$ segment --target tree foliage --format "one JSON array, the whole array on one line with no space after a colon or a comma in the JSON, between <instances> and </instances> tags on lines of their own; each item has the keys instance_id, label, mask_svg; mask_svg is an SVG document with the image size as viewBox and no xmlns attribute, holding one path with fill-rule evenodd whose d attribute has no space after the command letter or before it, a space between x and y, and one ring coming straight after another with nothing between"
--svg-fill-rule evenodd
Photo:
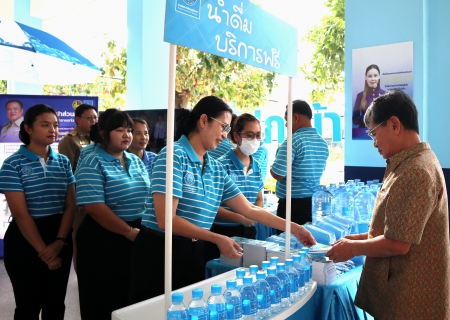
<instances>
[{"instance_id":1,"label":"tree foliage","mask_svg":"<svg viewBox=\"0 0 450 320\"><path fill-rule=\"evenodd\" d=\"M181 107L186 108L189 104L193 105L204 96L211 95L217 96L243 111L248 111L263 105L267 95L271 93L275 83L275 73L267 71L247 65L246 64L211 54L180 46L177 46L176 88L178 100Z\"/></svg>"},{"instance_id":2,"label":"tree foliage","mask_svg":"<svg viewBox=\"0 0 450 320\"><path fill-rule=\"evenodd\" d=\"M310 94L310 101L325 103L329 103L333 101L334 94L338 92L343 92L344 88L344 71L345 49L345 0L327 0L326 6L330 9L330 13L322 19L321 24L308 31L306 38L307 41L315 44L315 51L309 64L303 66L299 69L305 76L315 87Z\"/></svg>"},{"instance_id":3,"label":"tree foliage","mask_svg":"<svg viewBox=\"0 0 450 320\"><path fill-rule=\"evenodd\" d=\"M5 80L0 80L0 94L6 94L7 92L7 81Z\"/></svg>"},{"instance_id":4,"label":"tree foliage","mask_svg":"<svg viewBox=\"0 0 450 320\"><path fill-rule=\"evenodd\" d=\"M108 41L107 48L109 49L101 55L105 60L104 64L101 68L101 76L97 77L94 83L67 85L62 86L58 85L46 85L43 89L44 94L51 95L67 95L90 96L99 96L99 109L104 110L110 108L117 108L121 109L126 107L126 70L127 56L125 48L117 48L115 41Z\"/></svg>"}]
</instances>

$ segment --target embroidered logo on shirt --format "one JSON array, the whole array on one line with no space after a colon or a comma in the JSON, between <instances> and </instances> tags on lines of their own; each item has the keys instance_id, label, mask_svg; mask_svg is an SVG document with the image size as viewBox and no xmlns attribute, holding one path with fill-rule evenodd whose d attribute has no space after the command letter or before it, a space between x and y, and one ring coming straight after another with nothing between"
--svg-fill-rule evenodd
<instances>
[{"instance_id":1,"label":"embroidered logo on shirt","mask_svg":"<svg viewBox=\"0 0 450 320\"><path fill-rule=\"evenodd\" d=\"M230 176L230 177L233 182L237 182L238 178L238 177L235 173L231 173Z\"/></svg>"},{"instance_id":2,"label":"embroidered logo on shirt","mask_svg":"<svg viewBox=\"0 0 450 320\"><path fill-rule=\"evenodd\" d=\"M187 185L191 186L194 184L195 178L194 180L194 175L192 173L188 172L187 172L184 177L184 180Z\"/></svg>"},{"instance_id":3,"label":"embroidered logo on shirt","mask_svg":"<svg viewBox=\"0 0 450 320\"><path fill-rule=\"evenodd\" d=\"M33 168L30 166L24 166L21 170L24 175L30 175L34 173Z\"/></svg>"}]
</instances>

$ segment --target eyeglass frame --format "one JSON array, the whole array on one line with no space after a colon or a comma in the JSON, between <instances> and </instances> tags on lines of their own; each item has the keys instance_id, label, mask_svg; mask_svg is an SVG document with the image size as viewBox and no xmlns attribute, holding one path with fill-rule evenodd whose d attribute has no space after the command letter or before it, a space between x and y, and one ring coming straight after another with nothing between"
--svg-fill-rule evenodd
<instances>
[{"instance_id":1,"label":"eyeglass frame","mask_svg":"<svg viewBox=\"0 0 450 320\"><path fill-rule=\"evenodd\" d=\"M246 131L248 132L238 132L238 134L244 134L248 135L246 134L251 133L254 135L253 138L244 137L249 141L251 141L255 139L256 137L257 141L262 141L264 138L264 133L259 132L260 138L257 138L258 133L255 133L251 131Z\"/></svg>"},{"instance_id":2,"label":"eyeglass frame","mask_svg":"<svg viewBox=\"0 0 450 320\"><path fill-rule=\"evenodd\" d=\"M388 120L386 120L380 123L376 126L373 128L369 130L366 130L367 135L374 140L376 139L376 136L373 135L373 132L379 127L387 123Z\"/></svg>"},{"instance_id":3,"label":"eyeglass frame","mask_svg":"<svg viewBox=\"0 0 450 320\"><path fill-rule=\"evenodd\" d=\"M98 121L98 117L89 116L87 117L80 116L80 118L83 118L89 121L90 122L92 122L94 119L94 121Z\"/></svg>"},{"instance_id":4,"label":"eyeglass frame","mask_svg":"<svg viewBox=\"0 0 450 320\"><path fill-rule=\"evenodd\" d=\"M222 133L230 134L228 133L231 131L231 127L230 124L225 123L221 121L210 116L207 116L210 118L215 121L219 122L222 126Z\"/></svg>"}]
</instances>

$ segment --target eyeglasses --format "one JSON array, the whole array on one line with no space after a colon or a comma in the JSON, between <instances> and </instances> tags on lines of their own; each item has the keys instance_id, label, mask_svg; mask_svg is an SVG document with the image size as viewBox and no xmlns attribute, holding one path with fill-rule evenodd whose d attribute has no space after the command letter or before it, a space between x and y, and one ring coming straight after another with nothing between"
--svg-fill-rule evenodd
<instances>
[{"instance_id":1,"label":"eyeglasses","mask_svg":"<svg viewBox=\"0 0 450 320\"><path fill-rule=\"evenodd\" d=\"M376 137L373 133L378 127L383 125L388 121L386 120L382 122L376 126L372 129L370 130L366 130L366 133L370 136L368 137L372 138L374 141Z\"/></svg>"},{"instance_id":2,"label":"eyeglasses","mask_svg":"<svg viewBox=\"0 0 450 320\"><path fill-rule=\"evenodd\" d=\"M264 138L264 134L259 132L257 133L255 133L251 131L246 131L248 132L240 132L237 134L245 134L246 137L242 137L250 141L251 141L255 139L255 137L258 141L262 141Z\"/></svg>"},{"instance_id":3,"label":"eyeglasses","mask_svg":"<svg viewBox=\"0 0 450 320\"><path fill-rule=\"evenodd\" d=\"M98 119L98 117L96 116L91 116L85 117L81 116L81 118L83 118L89 121L90 122L99 120Z\"/></svg>"},{"instance_id":4,"label":"eyeglasses","mask_svg":"<svg viewBox=\"0 0 450 320\"><path fill-rule=\"evenodd\" d=\"M229 124L222 122L221 121L209 116L209 118L210 118L215 121L219 122L222 126L222 132L228 134L231 130L231 128Z\"/></svg>"}]
</instances>

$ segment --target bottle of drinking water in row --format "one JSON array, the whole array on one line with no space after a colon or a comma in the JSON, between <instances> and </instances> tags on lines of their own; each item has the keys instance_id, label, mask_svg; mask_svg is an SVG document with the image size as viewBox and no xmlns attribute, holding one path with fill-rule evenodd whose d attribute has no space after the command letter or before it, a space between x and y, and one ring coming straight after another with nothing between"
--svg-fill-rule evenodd
<instances>
[{"instance_id":1,"label":"bottle of drinking water in row","mask_svg":"<svg viewBox=\"0 0 450 320\"><path fill-rule=\"evenodd\" d=\"M225 320L226 318L226 301L223 295L222 294L222 286L218 284L213 284L211 287L211 296L208 298L207 303L209 314L209 320Z\"/></svg>"},{"instance_id":2,"label":"bottle of drinking water in row","mask_svg":"<svg viewBox=\"0 0 450 320\"><path fill-rule=\"evenodd\" d=\"M306 251L300 251L300 262L303 266L305 271L305 278L304 276L305 282L305 287L306 291L310 289L311 287L312 281L311 283L312 273L311 265L306 259Z\"/></svg>"},{"instance_id":3,"label":"bottle of drinking water in row","mask_svg":"<svg viewBox=\"0 0 450 320\"><path fill-rule=\"evenodd\" d=\"M281 311L281 282L277 276L276 275L276 268L274 267L269 267L267 270L267 275L266 280L269 284L271 291L270 290L271 306L271 315L273 316L277 314Z\"/></svg>"},{"instance_id":4,"label":"bottle of drinking water in row","mask_svg":"<svg viewBox=\"0 0 450 320\"><path fill-rule=\"evenodd\" d=\"M236 287L236 280L226 280L226 286L227 290L225 291L223 295L226 301L226 319L234 320L241 319L242 315L241 309L242 307L241 295L239 291Z\"/></svg>"},{"instance_id":5,"label":"bottle of drinking water in row","mask_svg":"<svg viewBox=\"0 0 450 320\"><path fill-rule=\"evenodd\" d=\"M298 278L299 291L298 292L299 297L303 296L306 292L305 285L305 268L300 262L301 258L300 255L293 255L293 266L297 271L299 277Z\"/></svg>"},{"instance_id":6,"label":"bottle of drinking water in row","mask_svg":"<svg viewBox=\"0 0 450 320\"><path fill-rule=\"evenodd\" d=\"M276 274L279 279L280 279L281 283L281 309L285 309L289 307L290 303L290 295L291 291L290 286L290 277L285 271L285 264L283 263L278 263L276 268L277 272Z\"/></svg>"},{"instance_id":7,"label":"bottle of drinking water in row","mask_svg":"<svg viewBox=\"0 0 450 320\"><path fill-rule=\"evenodd\" d=\"M254 282L254 287L256 291L257 297L257 319L268 319L271 314L270 307L271 309L271 299L270 294L271 288L269 284L266 280L266 274L262 271L257 271L257 280L255 284Z\"/></svg>"},{"instance_id":8,"label":"bottle of drinking water in row","mask_svg":"<svg viewBox=\"0 0 450 320\"><path fill-rule=\"evenodd\" d=\"M184 305L183 300L184 299L183 294L179 292L174 292L176 293L172 293L172 303L169 307L167 313L167 319L170 320L187 320L188 316L187 307Z\"/></svg>"},{"instance_id":9,"label":"bottle of drinking water in row","mask_svg":"<svg viewBox=\"0 0 450 320\"><path fill-rule=\"evenodd\" d=\"M299 300L300 297L299 292L299 275L297 271L293 266L293 259L286 259L285 262L285 270L288 275L289 275L290 279L290 291L291 289L290 298L290 303L292 304Z\"/></svg>"},{"instance_id":10,"label":"bottle of drinking water in row","mask_svg":"<svg viewBox=\"0 0 450 320\"><path fill-rule=\"evenodd\" d=\"M257 298L255 289L253 285L252 277L248 276L244 276L244 284L240 290L242 302L242 320L256 320L257 308Z\"/></svg>"},{"instance_id":11,"label":"bottle of drinking water in row","mask_svg":"<svg viewBox=\"0 0 450 320\"><path fill-rule=\"evenodd\" d=\"M203 290L198 288L192 290L192 299L188 306L188 309L189 319L204 320L208 320L208 309L206 301L203 298Z\"/></svg>"},{"instance_id":12,"label":"bottle of drinking water in row","mask_svg":"<svg viewBox=\"0 0 450 320\"><path fill-rule=\"evenodd\" d=\"M245 269L241 268L240 268L236 270L236 287L239 291L243 285L243 280L246 272Z\"/></svg>"},{"instance_id":13,"label":"bottle of drinking water in row","mask_svg":"<svg viewBox=\"0 0 450 320\"><path fill-rule=\"evenodd\" d=\"M256 275L258 271L258 265L250 265L249 268L249 272L248 276L252 277L252 282L255 283L257 279L256 280Z\"/></svg>"},{"instance_id":14,"label":"bottle of drinking water in row","mask_svg":"<svg viewBox=\"0 0 450 320\"><path fill-rule=\"evenodd\" d=\"M261 271L263 271L266 275L267 277L267 269L271 266L269 261L262 261L261 264Z\"/></svg>"}]
</instances>

